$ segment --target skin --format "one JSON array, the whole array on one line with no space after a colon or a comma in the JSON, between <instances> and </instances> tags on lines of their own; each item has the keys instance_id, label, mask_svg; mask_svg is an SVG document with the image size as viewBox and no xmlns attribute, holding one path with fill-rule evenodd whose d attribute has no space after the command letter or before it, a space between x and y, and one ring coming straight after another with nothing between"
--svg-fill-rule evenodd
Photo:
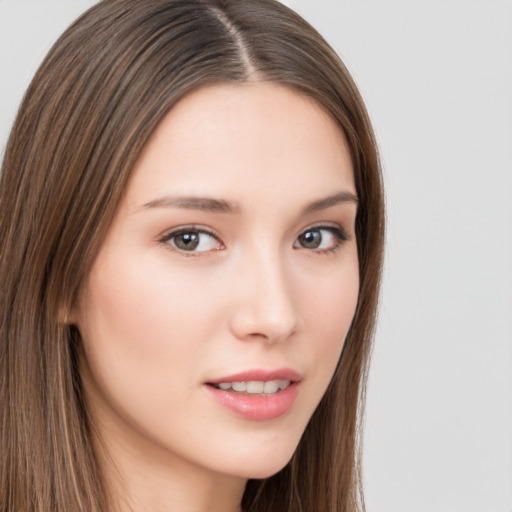
<instances>
[{"instance_id":1,"label":"skin","mask_svg":"<svg viewBox=\"0 0 512 512\"><path fill-rule=\"evenodd\" d=\"M207 86L185 97L171 110L152 137L133 171L126 193L94 263L71 319L81 331L83 340L80 367L88 409L95 427L97 452L119 511L237 512L247 478L265 478L280 470L290 459L309 420L331 380L356 308L359 282L356 240L354 230L357 202L346 197L356 194L351 160L345 138L333 120L312 100L281 85L259 82L242 85ZM211 399L204 382L254 368L273 369L286 367L301 373L298 397L282 417L256 422L239 416ZM180 249L172 233L184 227L191 231L205 230L195 251ZM231 211L205 209L192 201L176 204L175 197L210 198L227 202ZM318 248L303 245L303 233L322 237ZM317 202L343 192L328 204ZM341 229L345 233L342 241L335 234ZM316 201L316 209L304 210Z\"/></svg>"}]
</instances>

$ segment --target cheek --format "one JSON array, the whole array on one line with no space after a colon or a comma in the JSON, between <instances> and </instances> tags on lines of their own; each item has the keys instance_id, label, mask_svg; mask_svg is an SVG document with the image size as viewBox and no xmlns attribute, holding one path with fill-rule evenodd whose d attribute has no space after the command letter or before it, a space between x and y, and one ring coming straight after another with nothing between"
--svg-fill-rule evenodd
<instances>
[{"instance_id":1,"label":"cheek","mask_svg":"<svg viewBox=\"0 0 512 512\"><path fill-rule=\"evenodd\" d=\"M308 399L316 405L321 399L331 380L339 360L344 344L345 339L352 323L357 306L359 294L359 278L357 253L354 249L344 265L335 266L326 272L316 272L314 279L302 281L301 288L296 294L300 299L300 308L303 313L304 330L307 334L301 347L300 356L304 365L315 369L312 376L314 383L308 391Z\"/></svg>"},{"instance_id":2,"label":"cheek","mask_svg":"<svg viewBox=\"0 0 512 512\"><path fill-rule=\"evenodd\" d=\"M316 273L312 280L304 282L300 295L302 303L301 308L309 325L309 330L311 334L317 333L319 338L323 339L327 350L333 350L337 346L341 350L344 339L351 324L357 305L359 293L359 278L357 254L353 253L346 263L323 273Z\"/></svg>"},{"instance_id":3,"label":"cheek","mask_svg":"<svg viewBox=\"0 0 512 512\"><path fill-rule=\"evenodd\" d=\"M184 390L191 389L186 385L201 357L201 353L207 333L216 328L204 315L199 322L197 311L206 311L200 287L193 283L183 281L178 273L174 275L167 272L154 261L112 264L108 261L99 260L91 273L81 301L81 317L79 325L89 366L97 379L110 386L123 385L137 387L134 391L142 393L144 388L151 388L152 392L182 386ZM216 316L210 303L209 318Z\"/></svg>"},{"instance_id":4,"label":"cheek","mask_svg":"<svg viewBox=\"0 0 512 512\"><path fill-rule=\"evenodd\" d=\"M160 446L174 443L171 431L182 432L178 437L184 436L187 429L176 420L176 415L184 421L195 411L202 411L201 407L192 408L191 404L201 403L200 379L204 372L204 362L211 354L207 351L212 334L217 329L215 319L221 317L218 303L210 301L209 310L204 302L204 279L193 282L181 272L170 272L168 266L161 265L158 260L138 258L126 263L117 258L112 258L112 262L100 258L93 268L82 296L78 326L82 335L84 354L81 371L89 407L95 410L97 421L105 425L127 444L133 445L143 439L152 439ZM189 420L187 424L200 424L198 417ZM199 319L197 311L209 311Z\"/></svg>"},{"instance_id":5,"label":"cheek","mask_svg":"<svg viewBox=\"0 0 512 512\"><path fill-rule=\"evenodd\" d=\"M200 308L204 299L204 287L208 282L200 274L186 273L178 266L169 264L166 252L162 249L161 254L156 251L148 255L135 250L127 258L123 258L121 250L99 258L92 270L84 296L83 309L88 313L93 312L98 316L103 327L115 330L115 336L126 339L145 340L149 343L158 343L169 339L172 334L179 341L186 332L192 330L196 324L192 317ZM141 349L147 345L142 342Z\"/></svg>"}]
</instances>

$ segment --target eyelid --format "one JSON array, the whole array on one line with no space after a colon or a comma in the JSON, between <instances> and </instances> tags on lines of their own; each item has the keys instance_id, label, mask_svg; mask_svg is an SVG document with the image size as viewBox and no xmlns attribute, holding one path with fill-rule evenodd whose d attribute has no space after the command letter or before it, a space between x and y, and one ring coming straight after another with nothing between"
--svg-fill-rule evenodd
<instances>
[{"instance_id":1,"label":"eyelid","mask_svg":"<svg viewBox=\"0 0 512 512\"><path fill-rule=\"evenodd\" d=\"M347 240L351 239L351 236L348 231L341 224L333 222L321 222L319 223L310 225L300 231L299 235L310 230L319 229L317 230L323 229L328 230L332 232L336 232L340 234L340 236Z\"/></svg>"}]
</instances>

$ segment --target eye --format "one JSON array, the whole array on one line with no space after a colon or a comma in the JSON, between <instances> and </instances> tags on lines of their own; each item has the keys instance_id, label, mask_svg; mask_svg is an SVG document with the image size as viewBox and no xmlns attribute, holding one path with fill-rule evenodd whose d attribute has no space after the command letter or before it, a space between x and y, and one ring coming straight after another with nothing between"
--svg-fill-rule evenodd
<instances>
[{"instance_id":1,"label":"eye","mask_svg":"<svg viewBox=\"0 0 512 512\"><path fill-rule=\"evenodd\" d=\"M294 248L300 248L323 252L327 252L335 250L340 246L342 242L348 239L348 237L344 231L338 227L331 226L327 227L317 227L308 229L299 235L294 244Z\"/></svg>"},{"instance_id":2,"label":"eye","mask_svg":"<svg viewBox=\"0 0 512 512\"><path fill-rule=\"evenodd\" d=\"M223 244L214 236L208 232L194 229L188 229L170 233L162 239L162 242L167 243L179 251L191 252L205 252L215 250L219 250L224 248Z\"/></svg>"}]
</instances>

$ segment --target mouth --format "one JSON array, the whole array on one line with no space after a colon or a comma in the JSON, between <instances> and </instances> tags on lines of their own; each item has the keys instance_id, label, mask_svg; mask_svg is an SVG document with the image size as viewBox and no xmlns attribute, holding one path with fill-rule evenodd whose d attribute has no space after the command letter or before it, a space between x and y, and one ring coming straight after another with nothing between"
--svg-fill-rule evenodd
<instances>
[{"instance_id":1,"label":"mouth","mask_svg":"<svg viewBox=\"0 0 512 512\"><path fill-rule=\"evenodd\" d=\"M205 383L205 387L209 394L218 404L239 416L249 420L256 421L272 420L285 414L292 406L298 394L302 377L299 373L289 369L281 369L279 370L255 370L224 377Z\"/></svg>"}]
</instances>

